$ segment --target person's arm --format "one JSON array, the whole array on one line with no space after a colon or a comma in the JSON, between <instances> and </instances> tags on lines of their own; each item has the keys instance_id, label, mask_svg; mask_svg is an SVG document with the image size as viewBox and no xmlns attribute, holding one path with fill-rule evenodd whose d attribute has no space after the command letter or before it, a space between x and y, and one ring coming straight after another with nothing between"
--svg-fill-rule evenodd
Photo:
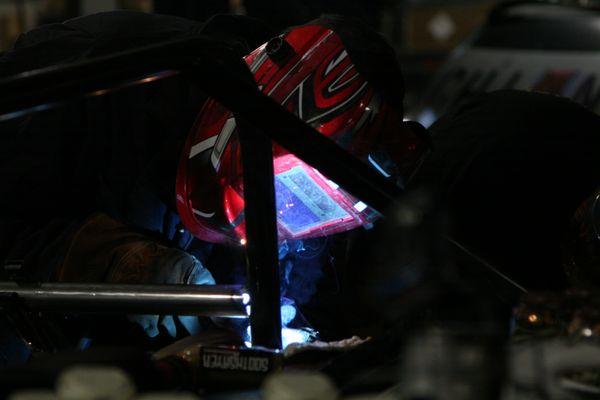
<instances>
[{"instance_id":1,"label":"person's arm","mask_svg":"<svg viewBox=\"0 0 600 400\"><path fill-rule=\"evenodd\" d=\"M103 282L119 284L179 284L207 285L216 284L210 272L193 256L181 250L164 245L111 218L104 214L96 214L86 220L74 235L56 276L59 282ZM176 335L175 324L171 315L160 319L158 315L136 315L129 318L140 325L151 338L159 334L158 325L162 324L172 336ZM197 333L198 324L195 318L179 318L190 334Z\"/></svg>"}]
</instances>

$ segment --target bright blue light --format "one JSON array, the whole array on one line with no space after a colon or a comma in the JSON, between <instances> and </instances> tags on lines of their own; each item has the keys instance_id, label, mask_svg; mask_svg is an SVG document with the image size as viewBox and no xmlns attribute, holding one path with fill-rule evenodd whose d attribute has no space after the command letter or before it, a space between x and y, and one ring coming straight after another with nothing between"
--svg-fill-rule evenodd
<instances>
[{"instance_id":1,"label":"bright blue light","mask_svg":"<svg viewBox=\"0 0 600 400\"><path fill-rule=\"evenodd\" d=\"M348 213L324 190L312 179L302 167L298 166L287 171L277 174L275 178L276 203L279 221L294 235L311 229L315 229L330 222L340 220L349 217Z\"/></svg>"},{"instance_id":2,"label":"bright blue light","mask_svg":"<svg viewBox=\"0 0 600 400\"><path fill-rule=\"evenodd\" d=\"M288 305L282 305L281 308L281 321L283 326L287 326L296 316L297 312L294 306L290 304L286 304Z\"/></svg>"},{"instance_id":3,"label":"bright blue light","mask_svg":"<svg viewBox=\"0 0 600 400\"><path fill-rule=\"evenodd\" d=\"M247 293L243 293L242 296L242 301L244 305L248 305L249 304L251 299L249 294Z\"/></svg>"},{"instance_id":4,"label":"bright blue light","mask_svg":"<svg viewBox=\"0 0 600 400\"><path fill-rule=\"evenodd\" d=\"M287 328L284 326L288 324L297 316L297 311L294 305L289 303L281 306L281 319L283 327L281 333L283 348L286 348L289 344L296 343L307 343L312 337L310 332L298 329ZM246 330L246 334L244 340L245 347L252 347L252 331L249 325Z\"/></svg>"},{"instance_id":5,"label":"bright blue light","mask_svg":"<svg viewBox=\"0 0 600 400\"><path fill-rule=\"evenodd\" d=\"M309 341L311 337L311 335L309 332L301 330L288 328L284 328L282 331L282 344L284 349L289 345L293 343L305 343Z\"/></svg>"},{"instance_id":6,"label":"bright blue light","mask_svg":"<svg viewBox=\"0 0 600 400\"><path fill-rule=\"evenodd\" d=\"M428 128L429 127L437 120L437 116L433 110L429 108L425 108L417 117L417 121L421 123L424 127Z\"/></svg>"},{"instance_id":7,"label":"bright blue light","mask_svg":"<svg viewBox=\"0 0 600 400\"><path fill-rule=\"evenodd\" d=\"M252 347L252 337L251 326L248 326L246 330L246 337L244 338L246 347Z\"/></svg>"}]
</instances>

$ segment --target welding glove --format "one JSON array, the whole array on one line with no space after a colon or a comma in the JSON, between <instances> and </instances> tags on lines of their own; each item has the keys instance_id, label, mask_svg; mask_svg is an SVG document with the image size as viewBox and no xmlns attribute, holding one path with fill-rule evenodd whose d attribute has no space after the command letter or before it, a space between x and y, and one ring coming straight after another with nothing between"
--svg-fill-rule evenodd
<instances>
[{"instance_id":1,"label":"welding glove","mask_svg":"<svg viewBox=\"0 0 600 400\"><path fill-rule=\"evenodd\" d=\"M186 284L203 285L216 283L211 274L195 257L181 250L168 247L103 214L97 214L87 220L74 236L72 242L61 267L58 272L57 279L62 282L106 282L118 284ZM149 337L158 336L160 325L173 337L177 336L176 322L173 316L143 315L129 316L129 319L139 324ZM199 327L197 317L176 317L191 335L197 333Z\"/></svg>"}]
</instances>

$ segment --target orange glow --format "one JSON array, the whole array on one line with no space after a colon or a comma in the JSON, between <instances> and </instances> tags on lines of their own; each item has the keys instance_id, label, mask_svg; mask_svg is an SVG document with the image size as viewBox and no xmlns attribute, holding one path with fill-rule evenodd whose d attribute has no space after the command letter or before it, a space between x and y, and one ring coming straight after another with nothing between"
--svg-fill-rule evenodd
<instances>
[{"instance_id":1,"label":"orange glow","mask_svg":"<svg viewBox=\"0 0 600 400\"><path fill-rule=\"evenodd\" d=\"M535 323L539 321L539 317L535 314L530 314L528 317L529 322L531 323Z\"/></svg>"}]
</instances>

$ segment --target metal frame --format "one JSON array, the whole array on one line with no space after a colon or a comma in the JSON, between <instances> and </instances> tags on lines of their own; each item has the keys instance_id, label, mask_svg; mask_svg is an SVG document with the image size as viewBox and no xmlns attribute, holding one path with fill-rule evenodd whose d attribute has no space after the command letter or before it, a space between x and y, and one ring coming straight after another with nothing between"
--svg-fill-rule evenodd
<instances>
[{"instance_id":1,"label":"metal frame","mask_svg":"<svg viewBox=\"0 0 600 400\"><path fill-rule=\"evenodd\" d=\"M165 71L184 74L190 81L232 111L238 120L243 159L246 208L248 287L251 297L250 321L254 345L277 349L281 347L281 335L278 256L272 157L272 141L276 142L321 172L349 192L380 212L389 208L401 193L399 188L296 117L258 90L244 62L225 50L226 46L208 38L196 38L172 41L72 64L57 66L21 74L0 81L0 121L49 107L83 95L101 95L124 86L142 84L165 75ZM63 296L53 304L65 309L78 303L80 294L76 296ZM166 304L174 305L173 296L165 296L152 302L153 308L164 310ZM33 300L30 293L0 284L0 293L16 293ZM110 292L120 291L133 299L140 288L130 287L124 289L105 287ZM231 294L230 289L219 286L212 286L213 293ZM90 300L84 308L97 310L101 302ZM53 287L67 294L69 286L57 284ZM93 292L98 284L78 287ZM56 298L56 292L43 295L46 300ZM204 289L189 287L190 292L196 290L199 296ZM41 302L32 301L30 305L40 307ZM207 306L201 300L198 305ZM132 304L126 300L122 304Z\"/></svg>"},{"instance_id":2,"label":"metal frame","mask_svg":"<svg viewBox=\"0 0 600 400\"><path fill-rule=\"evenodd\" d=\"M235 318L247 318L246 307L251 299L243 288L238 286L210 285L204 286L182 285L127 285L62 283L20 284L13 282L0 282L0 293L9 293L17 295L28 309L43 310L60 310L66 312L144 314L168 314L213 316Z\"/></svg>"}]
</instances>

